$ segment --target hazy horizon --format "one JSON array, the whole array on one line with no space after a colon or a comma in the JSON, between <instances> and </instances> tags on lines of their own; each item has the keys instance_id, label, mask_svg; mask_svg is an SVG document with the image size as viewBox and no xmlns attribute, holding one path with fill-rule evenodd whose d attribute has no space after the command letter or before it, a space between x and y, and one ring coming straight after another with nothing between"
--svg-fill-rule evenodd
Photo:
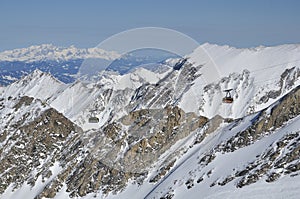
<instances>
[{"instance_id":1,"label":"hazy horizon","mask_svg":"<svg viewBox=\"0 0 300 199\"><path fill-rule=\"evenodd\" d=\"M94 0L88 1L45 1L31 0L25 1L15 0L5 1L0 1L0 20L1 24L0 41L0 51L27 47L32 45L49 44L66 47L72 45L81 48L95 47L103 40L115 34L132 28L149 27L158 27L169 28L186 34L201 44L207 42L220 45L228 45L240 48L260 46L271 46L290 43L300 43L300 16L298 10L300 2L295 0L282 1L278 0L264 0L242 1L232 0L226 1L216 0L210 1L206 0L200 1L189 0L185 1L174 0L170 2L160 1L143 2L135 0L128 2L117 0L103 2Z\"/></svg>"}]
</instances>

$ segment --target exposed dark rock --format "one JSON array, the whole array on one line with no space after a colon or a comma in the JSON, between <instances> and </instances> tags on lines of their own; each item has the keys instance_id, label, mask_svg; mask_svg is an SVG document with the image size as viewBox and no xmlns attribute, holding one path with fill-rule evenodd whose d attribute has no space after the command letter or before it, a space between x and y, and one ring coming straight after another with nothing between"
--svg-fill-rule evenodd
<instances>
[{"instance_id":1,"label":"exposed dark rock","mask_svg":"<svg viewBox=\"0 0 300 199\"><path fill-rule=\"evenodd\" d=\"M15 110L16 112L21 106L25 105L23 106L29 106L34 99L34 98L26 96L22 96L24 97L21 97L17 104L13 107Z\"/></svg>"},{"instance_id":2,"label":"exposed dark rock","mask_svg":"<svg viewBox=\"0 0 300 199\"><path fill-rule=\"evenodd\" d=\"M194 185L194 180L193 179L189 179L185 184L187 188L187 189L191 189Z\"/></svg>"},{"instance_id":3,"label":"exposed dark rock","mask_svg":"<svg viewBox=\"0 0 300 199\"><path fill-rule=\"evenodd\" d=\"M269 91L266 95L262 96L260 100L259 99L259 104L265 103L269 101L269 99L275 99L279 96L285 91L283 90L288 90L293 87L297 78L300 77L300 70L294 67L293 68L287 69L281 74L281 77L279 83L279 90L273 90Z\"/></svg>"}]
</instances>

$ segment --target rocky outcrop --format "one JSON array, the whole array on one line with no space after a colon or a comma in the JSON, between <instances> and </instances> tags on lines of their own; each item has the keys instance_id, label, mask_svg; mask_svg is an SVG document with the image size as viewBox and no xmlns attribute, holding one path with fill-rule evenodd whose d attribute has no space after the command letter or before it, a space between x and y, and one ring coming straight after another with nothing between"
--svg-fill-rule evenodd
<instances>
[{"instance_id":1,"label":"rocky outcrop","mask_svg":"<svg viewBox=\"0 0 300 199\"><path fill-rule=\"evenodd\" d=\"M17 104L15 104L13 108L15 109L16 112L20 107L22 107L23 105L27 106L31 104L31 103L34 99L34 98L26 96L22 96L24 97L21 97Z\"/></svg>"},{"instance_id":2,"label":"rocky outcrop","mask_svg":"<svg viewBox=\"0 0 300 199\"><path fill-rule=\"evenodd\" d=\"M32 122L26 123L27 122L20 123L12 129L12 128L5 130L1 133L2 141L0 173L1 173L0 188L0 193L3 193L6 188L11 184L13 184L15 190L24 183L28 183L33 187L40 176L42 181L44 181L53 175L51 168L61 155L61 147L65 145L70 135L74 133L76 129L73 123L55 110L50 108L44 112ZM32 100L29 98L21 98L17 106L22 106L19 104L29 104Z\"/></svg>"},{"instance_id":3,"label":"rocky outcrop","mask_svg":"<svg viewBox=\"0 0 300 199\"><path fill-rule=\"evenodd\" d=\"M90 132L89 135L83 136L81 145L91 145L86 148L88 155L79 162L73 161L76 165L75 169L65 169L64 175L60 175L44 190L42 195L47 197L56 192L59 182L65 181L68 187L67 191L70 192L70 196L82 196L100 189L105 193L115 192L125 187L129 179L133 179L138 183L142 183L144 178L147 177L147 171L152 164L156 162L161 155L179 140L189 135L196 129L202 126L207 122L207 118L199 117L193 114L187 114L177 107L169 106L162 110L141 110L132 112L118 121L110 123L103 128L103 131L97 132ZM170 158L171 159L163 163L167 172L174 163L174 159ZM167 173L162 171L161 176Z\"/></svg>"},{"instance_id":4,"label":"rocky outcrop","mask_svg":"<svg viewBox=\"0 0 300 199\"><path fill-rule=\"evenodd\" d=\"M241 132L234 137L231 138L228 142L223 144L224 146L224 151L228 152L233 151L237 148L240 148L248 145L252 143L256 140L259 139L273 130L282 126L286 122L300 114L300 85L294 89L288 94L283 97L275 104L269 108L260 112L252 122L252 125L246 130Z\"/></svg>"},{"instance_id":5,"label":"rocky outcrop","mask_svg":"<svg viewBox=\"0 0 300 199\"><path fill-rule=\"evenodd\" d=\"M138 88L135 92L131 99L130 103L126 108L131 111L140 109L144 108L153 109L158 109L163 108L168 105L176 105L180 100L185 92L189 90L192 85L194 80L195 80L200 76L199 71L202 66L195 66L190 63L184 60L180 65L181 70L174 70L170 72L163 78L155 84L145 84Z\"/></svg>"},{"instance_id":6,"label":"rocky outcrop","mask_svg":"<svg viewBox=\"0 0 300 199\"><path fill-rule=\"evenodd\" d=\"M218 180L213 183L212 186L218 185L222 186L236 179L236 187L241 188L244 186L254 183L265 177L265 181L270 183L285 175L299 175L296 173L300 170L300 166L297 162L300 157L300 143L299 145L300 137L300 132L294 132L284 136L275 142L270 147L266 146L266 150L261 154L257 156L255 161L251 162L242 170L236 170L233 174ZM286 123L296 117L300 115L300 86L298 86L270 107L256 114L256 115L251 121L252 124L246 129L241 131L215 147L209 152L203 155L199 162L202 167L207 165L213 162L216 153L231 153L242 148L250 145L264 137L268 136L278 129L283 127ZM232 128L240 122L242 121L240 119L232 122Z\"/></svg>"},{"instance_id":7,"label":"rocky outcrop","mask_svg":"<svg viewBox=\"0 0 300 199\"><path fill-rule=\"evenodd\" d=\"M279 89L277 90L273 90L269 91L263 96L259 99L258 104L266 103L267 102L271 99L275 99L281 95L281 94L290 89L294 87L296 81L300 76L300 72L299 68L293 67L289 69L287 69L282 73L278 84L279 84Z\"/></svg>"},{"instance_id":8,"label":"rocky outcrop","mask_svg":"<svg viewBox=\"0 0 300 199\"><path fill-rule=\"evenodd\" d=\"M70 197L80 197L100 190L104 193L117 192L125 187L130 178L141 184L147 176L148 169L156 162L161 155L171 148L176 142L187 137L197 129L202 127L209 121L204 117L199 117L193 113L187 113L175 106L167 106L162 109L145 109L134 111L119 120L107 124L100 130L93 130L83 133L81 129L53 108L48 108L39 101L28 97L20 97L11 108L16 111L20 111L26 107L36 107L35 118L29 114L8 126L0 133L1 149L1 160L0 171L1 175L0 186L0 193L3 193L12 184L15 190L26 183L34 187L37 183L44 183L44 188L35 198L52 198L60 191L65 183ZM166 174L174 163L179 151L174 151L173 155L166 158L161 164L161 172L152 182L156 181ZM29 123L28 117L32 119Z\"/></svg>"}]
</instances>

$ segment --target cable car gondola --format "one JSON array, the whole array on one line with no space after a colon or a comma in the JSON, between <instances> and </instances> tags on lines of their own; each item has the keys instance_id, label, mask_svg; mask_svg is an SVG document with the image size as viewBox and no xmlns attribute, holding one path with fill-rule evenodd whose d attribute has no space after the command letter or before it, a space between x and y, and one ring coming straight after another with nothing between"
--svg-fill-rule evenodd
<instances>
[{"instance_id":1,"label":"cable car gondola","mask_svg":"<svg viewBox=\"0 0 300 199\"><path fill-rule=\"evenodd\" d=\"M90 117L88 121L90 122L88 123L99 123L99 118L95 117Z\"/></svg>"},{"instance_id":2,"label":"cable car gondola","mask_svg":"<svg viewBox=\"0 0 300 199\"><path fill-rule=\"evenodd\" d=\"M91 110L90 113L91 111L91 115L88 120L89 123L99 123L99 121L100 121L98 117L97 118L95 112L96 114L96 110Z\"/></svg>"},{"instance_id":3,"label":"cable car gondola","mask_svg":"<svg viewBox=\"0 0 300 199\"><path fill-rule=\"evenodd\" d=\"M227 93L226 94L222 101L224 102L222 103L233 103L233 99L230 92L231 91L234 89L227 89L223 91Z\"/></svg>"}]
</instances>

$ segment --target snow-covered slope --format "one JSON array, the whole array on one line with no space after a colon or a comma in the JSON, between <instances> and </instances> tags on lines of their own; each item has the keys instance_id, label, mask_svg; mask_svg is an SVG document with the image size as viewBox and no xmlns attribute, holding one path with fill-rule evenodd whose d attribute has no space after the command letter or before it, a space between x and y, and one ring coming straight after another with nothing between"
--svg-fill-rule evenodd
<instances>
[{"instance_id":1,"label":"snow-covered slope","mask_svg":"<svg viewBox=\"0 0 300 199\"><path fill-rule=\"evenodd\" d=\"M119 57L119 54L115 52L109 52L102 49L96 48L79 49L74 46L67 47L58 47L51 44L44 44L40 45L37 45L26 48L17 49L5 51L0 53L0 61L22 61L29 62L49 60L62 61L91 58L96 58L108 60L113 60Z\"/></svg>"},{"instance_id":2,"label":"snow-covered slope","mask_svg":"<svg viewBox=\"0 0 300 199\"><path fill-rule=\"evenodd\" d=\"M226 139L238 132L242 129L246 129L249 125L250 117L237 126L232 129L228 129L228 127L223 127L205 139L203 143L196 147L184 156L175 167L171 170L172 174L161 181L158 186L148 192L147 198L157 198L171 193L176 196L172 198L183 198L188 194L190 198L271 198L297 198L297 193L296 188L300 186L299 176L284 176L274 183L272 183L266 179L274 173L283 173L285 169L281 168L273 168L268 171L266 176L254 180L255 184L249 183L251 185L241 188L238 187L239 180L248 180L243 176L239 177L235 177L239 171L243 171L247 172L247 168L249 168L249 164L260 162L259 166L251 173L250 169L249 178L259 178L255 174L255 170L263 169L264 164L273 164L267 161L262 162L259 158L266 155L269 151L268 147L276 149L278 141L296 133L296 138L299 138L300 125L299 127L300 117L298 117L289 123L283 128L274 132L272 135L265 137L249 146L238 149L231 153L216 152L211 163L206 166L201 165L201 157L219 144L226 141ZM287 147L281 150L278 159L282 158L288 155ZM223 185L227 179L228 183Z\"/></svg>"},{"instance_id":3,"label":"snow-covered slope","mask_svg":"<svg viewBox=\"0 0 300 199\"><path fill-rule=\"evenodd\" d=\"M261 46L254 48L238 48L227 46L221 46L213 44L206 43L196 48L193 53L186 57L190 57L190 62L201 65L205 64L206 69L212 67L217 69L221 77L225 77L234 72L239 73L246 69L254 73L258 80L266 81L274 77L278 77L286 68L290 68L296 65L299 65L300 59L299 57L300 53L300 44L289 44L277 46L267 47ZM264 74L270 74L266 80ZM263 79L257 78L261 75ZM274 73L270 73L271 70Z\"/></svg>"},{"instance_id":4,"label":"snow-covered slope","mask_svg":"<svg viewBox=\"0 0 300 199\"><path fill-rule=\"evenodd\" d=\"M57 81L47 75L32 74L24 80L20 81L9 86L5 92L11 95L26 95L45 100L55 108L64 114L73 121L81 120L80 124L84 123L85 118L93 114L101 118L107 118L101 124L105 123L109 115L123 115L134 109L147 108L161 108L169 104L176 104L186 112L191 112L211 118L217 115L227 118L240 118L250 113L264 109L299 84L300 72L299 68L300 64L297 59L300 55L300 45L286 45L271 47L260 47L252 49L237 49L232 47L203 44L191 54L178 70L169 69L160 74L141 68L135 70L130 73L122 75L107 71L103 71L96 83L86 84L79 82L67 85ZM221 103L225 89L233 89L231 93L234 99L232 104ZM31 81L32 77L38 78L42 77ZM105 92L108 96L103 96Z\"/></svg>"},{"instance_id":5,"label":"snow-covered slope","mask_svg":"<svg viewBox=\"0 0 300 199\"><path fill-rule=\"evenodd\" d=\"M249 198L264 198L273 197L273 193L279 194L274 198L296 198L299 194L299 163L300 65L300 45L287 45L249 49L238 49L226 46L205 44L183 59L167 60L175 66L161 72L140 68L123 75L110 71L102 71L96 82L83 82L79 80L70 84L62 83L51 76L38 70L8 86L0 89L0 106L1 120L0 143L4 148L0 148L1 161L6 163L0 167L0 185L1 197L15 198L25 193L35 197L46 197L67 198L71 197L136 198L182 198L187 196L191 198L238 198L247 193ZM223 103L224 89L231 89L234 100L231 104ZM87 122L91 116L99 118L99 122L94 124ZM23 175L17 175L10 167L11 163ZM36 154L36 146L44 151ZM261 186L267 187L268 192L262 190ZM26 156L21 155L26 152Z\"/></svg>"},{"instance_id":6,"label":"snow-covered slope","mask_svg":"<svg viewBox=\"0 0 300 199\"><path fill-rule=\"evenodd\" d=\"M68 86L61 82L56 79L51 75L47 73L43 73L43 72L39 70L35 70L34 72L29 75L24 77L18 81L6 87L6 88L3 93L4 96L15 96L13 97L22 96L28 96L36 98L45 101L50 98L57 95L64 89Z\"/></svg>"},{"instance_id":7,"label":"snow-covered slope","mask_svg":"<svg viewBox=\"0 0 300 199\"><path fill-rule=\"evenodd\" d=\"M141 186L133 184L129 185L126 190L116 195L111 194L109 198L126 198L130 196L136 198L183 198L187 196L193 198L298 198L300 182L299 171L299 161L300 117L298 113L299 109L300 86L275 104L260 112L229 123L225 122L221 123L217 129L208 134L204 133L217 122L209 123L207 128L198 129L186 144L185 148L187 152L179 158L177 157L176 161L168 172L163 178L153 185L150 180L161 170L152 170L146 182ZM281 117L287 113L290 119ZM296 106L287 108L291 104ZM194 141L200 138L199 142Z\"/></svg>"},{"instance_id":8,"label":"snow-covered slope","mask_svg":"<svg viewBox=\"0 0 300 199\"><path fill-rule=\"evenodd\" d=\"M289 45L284 45L272 47L260 47L249 49L239 49L227 46L220 46L206 43L197 48L192 54L187 56L189 61L194 65L198 65L202 66L198 72L202 76L194 81L189 91L184 94L180 102L180 106L187 111L198 112L200 109L200 114L204 115L210 118L218 114L227 117L237 118L245 115L251 110L258 111L270 105L281 96L299 84L300 50L300 45L293 44ZM231 93L234 99L234 103L229 105L222 103L222 97L226 94L222 91L226 89L234 89ZM269 96L271 92L278 95Z\"/></svg>"},{"instance_id":9,"label":"snow-covered slope","mask_svg":"<svg viewBox=\"0 0 300 199\"><path fill-rule=\"evenodd\" d=\"M2 90L2 97L8 97L29 96L43 101L63 114L68 118L85 129L94 128L100 128L109 118L109 116L113 110L116 118L127 113L118 113L118 111L124 109L128 103L135 90L144 84L154 84L164 77L165 73L155 73L140 67L131 73L121 75L108 71L104 71L99 81L95 83L84 83L77 81L71 84L65 84L57 80L51 75L37 70L8 86ZM88 118L93 115L103 119L101 123L97 124L88 124Z\"/></svg>"}]
</instances>

